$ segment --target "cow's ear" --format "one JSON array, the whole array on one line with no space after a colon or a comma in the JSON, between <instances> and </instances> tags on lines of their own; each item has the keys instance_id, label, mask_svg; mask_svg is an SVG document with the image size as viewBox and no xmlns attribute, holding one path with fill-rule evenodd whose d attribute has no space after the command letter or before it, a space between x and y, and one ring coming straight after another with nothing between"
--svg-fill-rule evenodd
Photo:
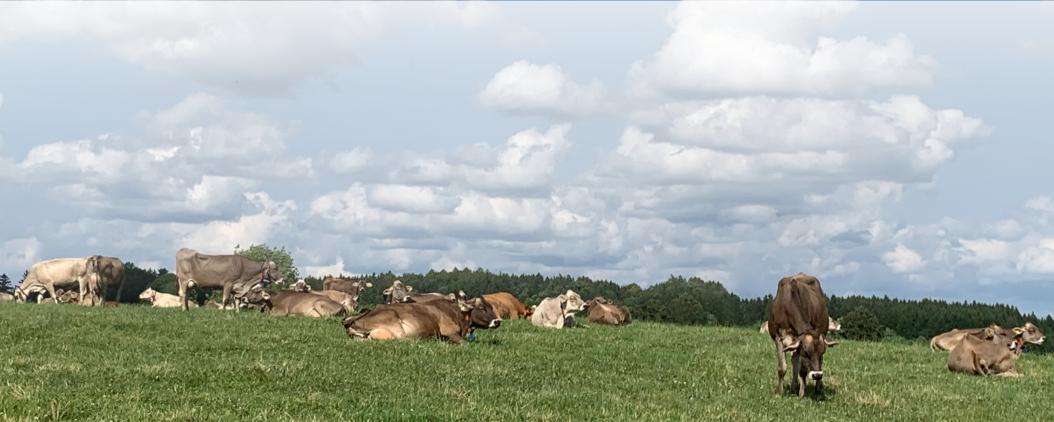
<instances>
[{"instance_id":1,"label":"cow's ear","mask_svg":"<svg viewBox=\"0 0 1054 422\"><path fill-rule=\"evenodd\" d=\"M452 294L448 294L447 297L450 301L457 301L457 297L455 294L451 293Z\"/></svg>"},{"instance_id":2,"label":"cow's ear","mask_svg":"<svg viewBox=\"0 0 1054 422\"><path fill-rule=\"evenodd\" d=\"M414 290L413 286L406 286L406 291L409 292Z\"/></svg>"},{"instance_id":3,"label":"cow's ear","mask_svg":"<svg viewBox=\"0 0 1054 422\"><path fill-rule=\"evenodd\" d=\"M988 327L984 329L983 334L984 335L986 339L991 339L996 336L996 331L992 327Z\"/></svg>"},{"instance_id":4,"label":"cow's ear","mask_svg":"<svg viewBox=\"0 0 1054 422\"><path fill-rule=\"evenodd\" d=\"M475 298L473 301L473 305L477 307L481 307L483 304L483 300L480 298Z\"/></svg>"},{"instance_id":5,"label":"cow's ear","mask_svg":"<svg viewBox=\"0 0 1054 422\"><path fill-rule=\"evenodd\" d=\"M367 288L373 287L373 284L370 282L366 282L365 285L366 289Z\"/></svg>"},{"instance_id":6,"label":"cow's ear","mask_svg":"<svg viewBox=\"0 0 1054 422\"><path fill-rule=\"evenodd\" d=\"M390 295L392 292L392 288L388 288L382 291L383 296L384 295Z\"/></svg>"},{"instance_id":7,"label":"cow's ear","mask_svg":"<svg viewBox=\"0 0 1054 422\"><path fill-rule=\"evenodd\" d=\"M798 349L801 344L800 339L796 339L791 340L790 336L786 336L781 339L781 343L782 343L784 347L784 351L794 351Z\"/></svg>"},{"instance_id":8,"label":"cow's ear","mask_svg":"<svg viewBox=\"0 0 1054 422\"><path fill-rule=\"evenodd\" d=\"M568 296L566 294L562 294L558 296L558 299L561 301L566 301L568 300Z\"/></svg>"}]
</instances>

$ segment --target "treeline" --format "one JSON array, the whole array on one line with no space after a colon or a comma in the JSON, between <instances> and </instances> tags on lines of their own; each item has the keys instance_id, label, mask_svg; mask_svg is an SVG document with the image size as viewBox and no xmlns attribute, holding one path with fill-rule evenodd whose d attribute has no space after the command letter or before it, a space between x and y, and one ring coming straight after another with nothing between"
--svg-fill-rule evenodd
<instances>
[{"instance_id":1,"label":"treeline","mask_svg":"<svg viewBox=\"0 0 1054 422\"><path fill-rule=\"evenodd\" d=\"M472 296L501 291L510 292L529 305L538 303L544 298L558 295L568 290L574 290L587 300L596 296L602 296L629 307L635 319L678 324L758 327L766 317L771 295L757 298L742 298L730 292L719 282L673 276L663 282L644 288L634 283L622 286L609 281L561 275L545 276L538 274L520 275L466 269L447 271L430 271L424 274L409 273L398 275L389 272L363 276L375 285L360 295L360 307L370 307L383 302L382 291L398 279L422 292L451 292L462 290ZM953 328L983 327L994 322L1008 327L1023 325L1025 321L1032 321L1046 334L1054 334L1054 320L1050 316L1040 318L1033 314L1023 314L1014 306L968 302L949 302L938 300L905 300L886 297L830 296L829 313L843 323L844 332L854 333L862 327L870 332L856 336L863 339L924 340ZM157 270L139 268L132 263L126 263L126 284L120 302L136 302L139 294L148 287L167 293L176 293L176 277L164 268ZM308 277L306 281L315 289L321 289L321 279ZM1054 342L1047 342L1038 349L1042 352L1054 352ZM205 292L194 292L200 302L205 300ZM116 291L111 291L107 300L115 300Z\"/></svg>"}]
</instances>

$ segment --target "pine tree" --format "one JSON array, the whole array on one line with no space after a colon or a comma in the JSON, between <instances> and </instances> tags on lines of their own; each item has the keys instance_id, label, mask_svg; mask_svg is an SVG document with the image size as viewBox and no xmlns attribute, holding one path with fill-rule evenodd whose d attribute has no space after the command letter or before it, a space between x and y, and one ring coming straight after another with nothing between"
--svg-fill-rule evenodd
<instances>
[{"instance_id":1,"label":"pine tree","mask_svg":"<svg viewBox=\"0 0 1054 422\"><path fill-rule=\"evenodd\" d=\"M0 274L0 292L11 292L12 290L11 280L6 273L2 273L4 274Z\"/></svg>"}]
</instances>

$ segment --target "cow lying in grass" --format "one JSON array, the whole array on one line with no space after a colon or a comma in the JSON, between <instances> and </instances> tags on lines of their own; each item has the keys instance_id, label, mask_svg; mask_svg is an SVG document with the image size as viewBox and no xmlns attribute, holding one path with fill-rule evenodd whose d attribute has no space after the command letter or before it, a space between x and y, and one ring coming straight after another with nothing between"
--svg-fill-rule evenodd
<instances>
[{"instance_id":1,"label":"cow lying in grass","mask_svg":"<svg viewBox=\"0 0 1054 422\"><path fill-rule=\"evenodd\" d=\"M575 313L584 309L586 304L578 293L569 290L562 294L556 297L549 297L542 300L540 304L535 307L531 316L531 321L534 325L543 327L560 329L575 325L574 316Z\"/></svg>"},{"instance_id":2,"label":"cow lying in grass","mask_svg":"<svg viewBox=\"0 0 1054 422\"><path fill-rule=\"evenodd\" d=\"M1015 329L995 329L990 327L983 330L978 335L972 334L965 335L957 345L951 349L948 359L948 369L953 372L960 372L985 376L992 375L1016 377L1021 375L1016 371L1015 363L1020 354L1020 349L1024 342L1023 335Z\"/></svg>"},{"instance_id":3,"label":"cow lying in grass","mask_svg":"<svg viewBox=\"0 0 1054 422\"><path fill-rule=\"evenodd\" d=\"M343 324L349 336L359 339L390 340L409 338L436 338L459 344L468 338L474 328L498 328L502 321L494 314L493 309L481 298L471 299L451 293L443 299L424 302L385 304L363 313L345 318Z\"/></svg>"},{"instance_id":4,"label":"cow lying in grass","mask_svg":"<svg viewBox=\"0 0 1054 422\"><path fill-rule=\"evenodd\" d=\"M955 329L936 336L931 339L930 346L933 351L944 350L951 350L961 342L965 337L970 335L977 336L984 336L990 339L990 333L999 332L1005 329L995 324L993 324L986 328L968 329ZM1024 326L1010 329L1016 335L1020 335L1024 342L1037 345L1041 345L1045 340L1045 335L1032 322L1026 322Z\"/></svg>"},{"instance_id":5,"label":"cow lying in grass","mask_svg":"<svg viewBox=\"0 0 1054 422\"><path fill-rule=\"evenodd\" d=\"M182 303L178 295L159 292L151 288L146 288L138 297L139 299L149 301L152 305L152 307L161 308L176 308L181 307ZM197 303L191 302L191 306L197 307Z\"/></svg>"},{"instance_id":6,"label":"cow lying in grass","mask_svg":"<svg viewBox=\"0 0 1054 422\"><path fill-rule=\"evenodd\" d=\"M255 288L244 295L239 299L243 304L260 306L262 312L277 316L283 316L294 315L321 318L325 317L346 315L345 306L322 295L309 292L280 291L274 292L269 292L260 288Z\"/></svg>"},{"instance_id":7,"label":"cow lying in grass","mask_svg":"<svg viewBox=\"0 0 1054 422\"><path fill-rule=\"evenodd\" d=\"M605 325L627 325L631 322L630 311L624 306L616 305L599 296L590 300L587 304L588 313L587 320L593 323Z\"/></svg>"}]
</instances>

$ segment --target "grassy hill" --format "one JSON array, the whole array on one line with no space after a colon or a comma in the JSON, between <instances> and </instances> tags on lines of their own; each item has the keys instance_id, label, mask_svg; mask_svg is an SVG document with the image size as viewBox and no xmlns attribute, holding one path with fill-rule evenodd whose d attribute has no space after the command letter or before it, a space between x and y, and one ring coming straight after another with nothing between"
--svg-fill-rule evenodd
<instances>
[{"instance_id":1,"label":"grassy hill","mask_svg":"<svg viewBox=\"0 0 1054 422\"><path fill-rule=\"evenodd\" d=\"M516 320L497 330L481 332L476 343L457 346L431 341L372 343L348 339L337 320L321 320L199 309L187 313L136 306L108 308L0 303L0 419L206 420L253 419L280 420L379 420L383 419L546 420L590 419L645 420L843 420L1000 420L1054 415L1054 356L1025 355L1017 364L1024 377L1014 379L986 378L952 374L945 369L946 353L934 353L924 346L886 343L844 342L827 353L825 367L828 394L821 400L773 396L775 355L768 338L752 329L680 326L640 322L627 327L598 327L550 332Z\"/></svg>"}]
</instances>

